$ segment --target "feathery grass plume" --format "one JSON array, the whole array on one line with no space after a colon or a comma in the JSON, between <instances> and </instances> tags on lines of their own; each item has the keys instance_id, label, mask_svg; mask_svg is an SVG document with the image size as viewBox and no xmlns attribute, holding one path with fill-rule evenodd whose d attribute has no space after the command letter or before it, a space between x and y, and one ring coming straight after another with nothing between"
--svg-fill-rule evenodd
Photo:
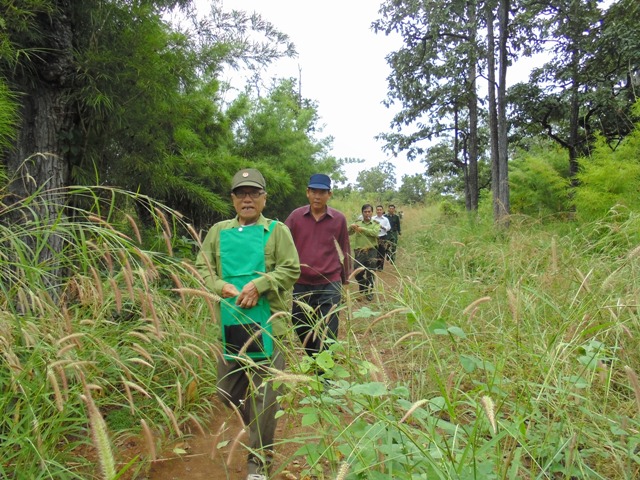
<instances>
[{"instance_id":1,"label":"feathery grass plume","mask_svg":"<svg viewBox=\"0 0 640 480\"><path fill-rule=\"evenodd\" d=\"M161 323L159 318L153 301L153 297L149 294L141 294L146 298L146 302L142 301L143 305L146 303L151 314L151 318L154 326L156 335L158 339L162 339L164 336L164 334L161 327Z\"/></svg>"},{"instance_id":2,"label":"feathery grass plume","mask_svg":"<svg viewBox=\"0 0 640 480\"><path fill-rule=\"evenodd\" d=\"M181 410L183 406L183 392L181 383L178 378L176 381L176 388L177 392L176 394L177 406L176 404L177 409Z\"/></svg>"},{"instance_id":3,"label":"feathery grass plume","mask_svg":"<svg viewBox=\"0 0 640 480\"><path fill-rule=\"evenodd\" d=\"M89 386L85 384L85 394L81 396L87 407L91 434L95 448L98 454L98 458L104 480L114 479L116 474L115 461L108 435L106 423L95 404L93 400Z\"/></svg>"},{"instance_id":4,"label":"feathery grass plume","mask_svg":"<svg viewBox=\"0 0 640 480\"><path fill-rule=\"evenodd\" d=\"M224 421L220 426L215 436L214 437L213 446L210 455L210 459L213 460L215 459L218 450L218 446L220 443L220 438L223 433L227 430L226 427L226 421Z\"/></svg>"},{"instance_id":5,"label":"feathery grass plume","mask_svg":"<svg viewBox=\"0 0 640 480\"><path fill-rule=\"evenodd\" d=\"M89 266L94 281L94 285L97 291L98 298L100 304L104 303L104 298L102 286L102 281L98 272L93 266Z\"/></svg>"},{"instance_id":6,"label":"feathery grass plume","mask_svg":"<svg viewBox=\"0 0 640 480\"><path fill-rule=\"evenodd\" d=\"M410 313L411 311L409 308L401 307L390 311L371 322L365 331L363 335L367 335L375 325L381 321L390 317L397 314L401 314Z\"/></svg>"},{"instance_id":7,"label":"feathery grass plume","mask_svg":"<svg viewBox=\"0 0 640 480\"><path fill-rule=\"evenodd\" d=\"M336 480L345 480L349 471L350 467L350 465L348 462L344 462L340 467L337 473Z\"/></svg>"},{"instance_id":8,"label":"feathery grass plume","mask_svg":"<svg viewBox=\"0 0 640 480\"><path fill-rule=\"evenodd\" d=\"M138 353L147 360L149 364L153 364L154 360L150 353L146 350L139 344L135 342L134 341L131 345L132 350L136 351Z\"/></svg>"},{"instance_id":9,"label":"feathery grass plume","mask_svg":"<svg viewBox=\"0 0 640 480\"><path fill-rule=\"evenodd\" d=\"M113 259L111 255L111 252L107 249L106 251L105 249L103 256L108 269L110 275L113 275L114 271L114 266Z\"/></svg>"},{"instance_id":10,"label":"feathery grass plume","mask_svg":"<svg viewBox=\"0 0 640 480\"><path fill-rule=\"evenodd\" d=\"M22 288L17 289L18 306L22 314L31 314L31 306L29 301L28 300L27 296Z\"/></svg>"},{"instance_id":11,"label":"feathery grass plume","mask_svg":"<svg viewBox=\"0 0 640 480\"><path fill-rule=\"evenodd\" d=\"M183 260L180 264L189 274L193 276L197 281L200 285L206 285L205 281L199 270L193 265ZM204 259L207 261L207 266L210 272L211 270L211 266L208 260Z\"/></svg>"},{"instance_id":12,"label":"feathery grass plume","mask_svg":"<svg viewBox=\"0 0 640 480\"><path fill-rule=\"evenodd\" d=\"M491 297L487 296L476 299L464 309L462 313L466 315L468 313L469 317L468 321L470 322L473 318L474 317L479 305L486 302L491 301Z\"/></svg>"},{"instance_id":13,"label":"feathery grass plume","mask_svg":"<svg viewBox=\"0 0 640 480\"><path fill-rule=\"evenodd\" d=\"M69 333L73 332L73 328L71 318L71 316L65 303L63 302L60 308L60 311L62 315L64 322L64 328L67 333Z\"/></svg>"},{"instance_id":14,"label":"feathery grass plume","mask_svg":"<svg viewBox=\"0 0 640 480\"><path fill-rule=\"evenodd\" d=\"M453 388L456 377L457 376L455 371L452 371L448 376L445 385L445 393L446 391L448 397L451 397L451 392Z\"/></svg>"},{"instance_id":15,"label":"feathery grass plume","mask_svg":"<svg viewBox=\"0 0 640 480\"><path fill-rule=\"evenodd\" d=\"M78 339L86 336L88 334L81 332L77 332L79 333L73 333L59 339L54 343L58 346L59 346L63 343L64 343L70 340L74 342L74 344L80 347L82 345L81 344Z\"/></svg>"},{"instance_id":16,"label":"feathery grass plume","mask_svg":"<svg viewBox=\"0 0 640 480\"><path fill-rule=\"evenodd\" d=\"M551 274L555 274L559 271L558 266L558 260L557 241L557 237L554 235L551 240Z\"/></svg>"},{"instance_id":17,"label":"feathery grass plume","mask_svg":"<svg viewBox=\"0 0 640 480\"><path fill-rule=\"evenodd\" d=\"M183 288L182 280L181 282L180 278L173 272L172 273L171 271L170 276L179 294L183 309L187 310L187 301L183 293L179 290Z\"/></svg>"},{"instance_id":18,"label":"feathery grass plume","mask_svg":"<svg viewBox=\"0 0 640 480\"><path fill-rule=\"evenodd\" d=\"M508 288L507 291L508 302L509 308L511 312L513 321L517 324L519 321L518 300L516 295L512 289Z\"/></svg>"},{"instance_id":19,"label":"feathery grass plume","mask_svg":"<svg viewBox=\"0 0 640 480\"><path fill-rule=\"evenodd\" d=\"M150 461L153 462L157 460L156 448L155 443L154 437L152 432L144 419L141 419L141 425L145 442L146 443Z\"/></svg>"},{"instance_id":20,"label":"feathery grass plume","mask_svg":"<svg viewBox=\"0 0 640 480\"><path fill-rule=\"evenodd\" d=\"M146 366L147 367L151 369L155 368L153 367L155 366L145 360L144 360L140 358L134 357L127 360L128 362L135 363Z\"/></svg>"},{"instance_id":21,"label":"feathery grass plume","mask_svg":"<svg viewBox=\"0 0 640 480\"><path fill-rule=\"evenodd\" d=\"M129 261L124 252L120 251L119 255L122 268L123 277L131 300L135 301L136 299L133 286L134 282L133 272Z\"/></svg>"},{"instance_id":22,"label":"feathery grass plume","mask_svg":"<svg viewBox=\"0 0 640 480\"><path fill-rule=\"evenodd\" d=\"M147 276L144 269L141 267L139 267L136 272L138 277L141 281L142 282L145 293L149 294L149 286Z\"/></svg>"},{"instance_id":23,"label":"feathery grass plume","mask_svg":"<svg viewBox=\"0 0 640 480\"><path fill-rule=\"evenodd\" d=\"M127 399L129 403L130 408L130 412L132 416L135 415L135 404L129 386L125 380L121 375L121 379L124 386Z\"/></svg>"},{"instance_id":24,"label":"feathery grass plume","mask_svg":"<svg viewBox=\"0 0 640 480\"><path fill-rule=\"evenodd\" d=\"M415 332L410 332L402 336L393 344L393 348L395 348L405 340L411 337L416 336L427 336L427 334L423 332L419 331L413 331Z\"/></svg>"},{"instance_id":25,"label":"feathery grass plume","mask_svg":"<svg viewBox=\"0 0 640 480\"><path fill-rule=\"evenodd\" d=\"M142 244L142 239L136 222L131 215L125 213L125 217L134 233L135 237L139 244Z\"/></svg>"},{"instance_id":26,"label":"feathery grass plume","mask_svg":"<svg viewBox=\"0 0 640 480\"><path fill-rule=\"evenodd\" d=\"M162 223L164 232L168 234L169 237L173 236L172 235L172 231L165 215L164 212L157 207L154 206L154 211L156 214L160 219Z\"/></svg>"},{"instance_id":27,"label":"feathery grass plume","mask_svg":"<svg viewBox=\"0 0 640 480\"><path fill-rule=\"evenodd\" d=\"M351 280L355 279L356 275L366 270L366 268L364 267L359 267L355 269L354 269L349 277L349 280Z\"/></svg>"},{"instance_id":28,"label":"feathery grass plume","mask_svg":"<svg viewBox=\"0 0 640 480\"><path fill-rule=\"evenodd\" d=\"M127 335L130 335L135 337L141 340L146 343L152 343L152 339L143 333L136 330L132 330L128 332L127 331Z\"/></svg>"},{"instance_id":29,"label":"feathery grass plume","mask_svg":"<svg viewBox=\"0 0 640 480\"><path fill-rule=\"evenodd\" d=\"M56 353L56 357L60 358L64 356L67 352L78 347L77 346L76 344L70 344L57 351Z\"/></svg>"},{"instance_id":30,"label":"feathery grass plume","mask_svg":"<svg viewBox=\"0 0 640 480\"><path fill-rule=\"evenodd\" d=\"M243 427L236 436L230 447L227 460L226 462L226 466L229 467L233 466L233 460L235 452L238 446L241 442L242 437L246 434L247 430Z\"/></svg>"},{"instance_id":31,"label":"feathery grass plume","mask_svg":"<svg viewBox=\"0 0 640 480\"><path fill-rule=\"evenodd\" d=\"M495 416L495 406L493 401L490 397L485 395L481 399L481 404L487 417L492 428L493 433L496 434L497 432L497 426Z\"/></svg>"},{"instance_id":32,"label":"feathery grass plume","mask_svg":"<svg viewBox=\"0 0 640 480\"><path fill-rule=\"evenodd\" d=\"M62 392L64 400L64 401L68 401L68 392L69 390L67 377L63 367L59 365L54 367L50 366L50 368L55 369L55 370L60 378L62 383Z\"/></svg>"},{"instance_id":33,"label":"feathery grass plume","mask_svg":"<svg viewBox=\"0 0 640 480\"><path fill-rule=\"evenodd\" d=\"M380 370L382 377L382 381L387 388L391 388L391 383L385 368L383 364L382 359L380 355L379 350L374 348L372 351L373 362Z\"/></svg>"},{"instance_id":34,"label":"feathery grass plume","mask_svg":"<svg viewBox=\"0 0 640 480\"><path fill-rule=\"evenodd\" d=\"M339 260L342 266L343 265L344 265L345 256L338 242L335 237L333 237L334 245L338 254Z\"/></svg>"},{"instance_id":35,"label":"feathery grass plume","mask_svg":"<svg viewBox=\"0 0 640 480\"><path fill-rule=\"evenodd\" d=\"M174 348L173 351L180 359L182 363L175 362L173 363L181 372L183 376L187 376L187 370L192 376L196 377L197 375L190 363L186 359L182 353L179 348Z\"/></svg>"},{"instance_id":36,"label":"feathery grass plume","mask_svg":"<svg viewBox=\"0 0 640 480\"><path fill-rule=\"evenodd\" d=\"M113 232L115 232L116 231L112 225L111 224L100 217L96 215L92 214L91 214L87 216L87 220L92 221L90 222L96 223L109 230Z\"/></svg>"},{"instance_id":37,"label":"feathery grass plume","mask_svg":"<svg viewBox=\"0 0 640 480\"><path fill-rule=\"evenodd\" d=\"M190 224L187 223L183 225L191 235L192 237L196 242L199 247L203 246L202 245L201 236L195 231L194 227Z\"/></svg>"},{"instance_id":38,"label":"feathery grass plume","mask_svg":"<svg viewBox=\"0 0 640 480\"><path fill-rule=\"evenodd\" d=\"M114 295L114 299L116 307L116 310L119 314L122 310L122 298L120 290L116 281L112 276L110 279L109 277L109 282Z\"/></svg>"},{"instance_id":39,"label":"feathery grass plume","mask_svg":"<svg viewBox=\"0 0 640 480\"><path fill-rule=\"evenodd\" d=\"M198 383L197 378L193 378L187 385L186 391L185 394L185 400L188 402L192 402L196 400L197 396L198 390L197 391Z\"/></svg>"},{"instance_id":40,"label":"feathery grass plume","mask_svg":"<svg viewBox=\"0 0 640 480\"><path fill-rule=\"evenodd\" d=\"M178 437L182 437L183 435L181 430L178 424L177 419L173 411L164 403L160 397L156 395L155 397L157 402L170 420L172 425L175 432Z\"/></svg>"},{"instance_id":41,"label":"feathery grass plume","mask_svg":"<svg viewBox=\"0 0 640 480\"><path fill-rule=\"evenodd\" d=\"M198 431L202 437L206 436L206 432L205 431L201 424L200 420L198 420L193 413L189 413L188 416L192 423Z\"/></svg>"},{"instance_id":42,"label":"feathery grass plume","mask_svg":"<svg viewBox=\"0 0 640 480\"><path fill-rule=\"evenodd\" d=\"M142 387L139 385L133 382L128 380L121 376L122 381L125 386L125 387L132 388L148 398L152 398L150 394Z\"/></svg>"},{"instance_id":43,"label":"feathery grass plume","mask_svg":"<svg viewBox=\"0 0 640 480\"><path fill-rule=\"evenodd\" d=\"M273 382L288 383L292 384L297 383L309 383L315 381L316 379L309 376L302 375L298 374L292 374L280 371L277 371L272 378L267 380Z\"/></svg>"},{"instance_id":44,"label":"feathery grass plume","mask_svg":"<svg viewBox=\"0 0 640 480\"><path fill-rule=\"evenodd\" d=\"M632 386L635 396L637 406L640 413L640 384L637 376L633 369L627 365L625 365L624 368L626 374Z\"/></svg>"},{"instance_id":45,"label":"feathery grass plume","mask_svg":"<svg viewBox=\"0 0 640 480\"><path fill-rule=\"evenodd\" d=\"M62 395L55 375L51 368L47 368L47 378L53 390L55 399L56 406L58 411L62 412L64 408L64 403Z\"/></svg>"},{"instance_id":46,"label":"feathery grass plume","mask_svg":"<svg viewBox=\"0 0 640 480\"><path fill-rule=\"evenodd\" d=\"M159 279L161 275L156 265L147 252L145 252L135 247L135 254L139 257L143 264L143 270L144 274L149 281L153 282Z\"/></svg>"},{"instance_id":47,"label":"feathery grass plume","mask_svg":"<svg viewBox=\"0 0 640 480\"><path fill-rule=\"evenodd\" d=\"M411 415L412 413L426 403L429 401L425 399L421 399L423 400L416 401L404 415L399 422L400 424L405 422Z\"/></svg>"},{"instance_id":48,"label":"feathery grass plume","mask_svg":"<svg viewBox=\"0 0 640 480\"><path fill-rule=\"evenodd\" d=\"M212 302L216 302L216 303L221 301L221 297L213 293L207 291L203 289L185 288L180 288L178 289L171 289L171 291L177 292L181 294L187 294L195 296L202 298L206 300L210 311L212 312L214 311Z\"/></svg>"},{"instance_id":49,"label":"feathery grass plume","mask_svg":"<svg viewBox=\"0 0 640 480\"><path fill-rule=\"evenodd\" d=\"M172 246L171 238L169 234L165 231L163 231L162 234L164 241L165 239L165 243L167 250L167 254L172 257L174 256Z\"/></svg>"}]
</instances>

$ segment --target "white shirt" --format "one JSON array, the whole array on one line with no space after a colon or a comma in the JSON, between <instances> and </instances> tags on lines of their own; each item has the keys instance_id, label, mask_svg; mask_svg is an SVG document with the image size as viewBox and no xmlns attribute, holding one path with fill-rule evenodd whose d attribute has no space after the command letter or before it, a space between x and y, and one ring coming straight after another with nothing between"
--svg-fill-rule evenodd
<instances>
[{"instance_id":1,"label":"white shirt","mask_svg":"<svg viewBox=\"0 0 640 480\"><path fill-rule=\"evenodd\" d=\"M391 226L389 221L387 217L383 215L381 216L377 216L377 215L372 217L372 220L380 224L380 231L378 235L380 237L384 236L391 230Z\"/></svg>"}]
</instances>

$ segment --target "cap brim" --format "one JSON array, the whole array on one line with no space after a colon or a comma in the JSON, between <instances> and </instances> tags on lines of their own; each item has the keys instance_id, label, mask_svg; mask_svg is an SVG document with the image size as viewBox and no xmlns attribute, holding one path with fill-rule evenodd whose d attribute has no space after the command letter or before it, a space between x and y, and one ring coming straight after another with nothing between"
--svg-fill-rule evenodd
<instances>
[{"instance_id":1,"label":"cap brim","mask_svg":"<svg viewBox=\"0 0 640 480\"><path fill-rule=\"evenodd\" d=\"M262 185L256 182L250 181L243 181L234 186L233 189L234 190L240 187L246 187L244 186L254 187L262 189L264 188Z\"/></svg>"},{"instance_id":2,"label":"cap brim","mask_svg":"<svg viewBox=\"0 0 640 480\"><path fill-rule=\"evenodd\" d=\"M324 184L309 184L308 187L309 188L319 189L330 190L331 188Z\"/></svg>"}]
</instances>

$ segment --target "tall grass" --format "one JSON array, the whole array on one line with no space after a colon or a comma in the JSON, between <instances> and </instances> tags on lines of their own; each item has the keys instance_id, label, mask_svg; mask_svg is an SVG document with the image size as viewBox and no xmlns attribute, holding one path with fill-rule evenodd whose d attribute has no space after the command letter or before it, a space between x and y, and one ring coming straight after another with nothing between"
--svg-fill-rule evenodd
<instances>
[{"instance_id":1,"label":"tall grass","mask_svg":"<svg viewBox=\"0 0 640 480\"><path fill-rule=\"evenodd\" d=\"M488 218L442 217L433 208L405 209L396 280L385 289L382 303L346 305L344 315L350 328L346 339L315 360L323 363L326 381L297 387L299 396L291 400L290 407L314 433L298 440L307 462L307 473L323 478L367 479L460 478L587 478L616 479L637 478L640 473L637 371L640 367L638 302L639 236L637 213L616 209L595 223L544 223L528 217L513 217L509 231L495 230Z\"/></svg>"},{"instance_id":2,"label":"tall grass","mask_svg":"<svg viewBox=\"0 0 640 480\"><path fill-rule=\"evenodd\" d=\"M513 217L510 230L494 230L490 218L443 215L435 208L405 208L396 268L387 266L386 283L378 282L376 300L364 303L349 289L342 307L342 339L314 358L305 357L296 338L286 338L287 372L274 371L272 381L283 387L282 405L304 428L285 434L281 441L294 444L305 461L301 475L335 479L637 478L639 473L640 406L638 328L639 214L618 207L596 223L546 223L527 217ZM84 197L83 209L66 206L54 223L33 216L35 198L0 208L3 221L25 211L23 223L0 223L2 284L0 294L0 393L0 475L7 478L113 478L144 469L170 439L202 431L213 410L218 329L210 310L212 297L203 291L189 257L197 248L197 234L174 212L143 198L153 224L144 228L131 212L136 195L109 189L73 189L74 195ZM131 463L120 447L130 434L144 439L145 453ZM52 234L63 239L64 249L45 257L37 255ZM341 208L350 219L361 207L353 201ZM54 269L67 275L51 279ZM157 239L151 248L143 239Z\"/></svg>"},{"instance_id":3,"label":"tall grass","mask_svg":"<svg viewBox=\"0 0 640 480\"><path fill-rule=\"evenodd\" d=\"M131 466L117 446L129 435L138 435L143 425L151 444L167 437L184 435L195 423L210 415L215 381L214 343L209 340L217 336L206 302L183 291L199 284L188 261L170 254L178 233L169 231L170 223L184 232L190 231L179 215L136 195L111 189L74 188L57 197L73 198L82 208L65 205L51 206L62 213L52 222L36 216L42 197L35 196L1 208L0 241L2 285L0 293L0 351L2 355L0 406L3 413L0 423L0 475L4 478L115 478ZM138 200L149 206L158 237L167 239L162 248L146 249L134 233L144 229L126 211ZM38 251L46 248L52 235L62 240L62 249L44 257ZM53 267L65 275L51 279ZM151 447L145 457L156 455Z\"/></svg>"}]
</instances>

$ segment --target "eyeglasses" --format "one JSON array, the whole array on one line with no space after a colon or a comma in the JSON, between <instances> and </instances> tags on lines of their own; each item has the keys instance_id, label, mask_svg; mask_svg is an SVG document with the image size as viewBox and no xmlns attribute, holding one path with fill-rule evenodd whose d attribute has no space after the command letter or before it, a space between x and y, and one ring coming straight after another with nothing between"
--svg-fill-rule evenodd
<instances>
[{"instance_id":1,"label":"eyeglasses","mask_svg":"<svg viewBox=\"0 0 640 480\"><path fill-rule=\"evenodd\" d=\"M246 191L232 192L232 195L239 199L244 199L248 196L252 199L257 199L261 196L267 192L260 190L256 191L252 190L253 191Z\"/></svg>"}]
</instances>

